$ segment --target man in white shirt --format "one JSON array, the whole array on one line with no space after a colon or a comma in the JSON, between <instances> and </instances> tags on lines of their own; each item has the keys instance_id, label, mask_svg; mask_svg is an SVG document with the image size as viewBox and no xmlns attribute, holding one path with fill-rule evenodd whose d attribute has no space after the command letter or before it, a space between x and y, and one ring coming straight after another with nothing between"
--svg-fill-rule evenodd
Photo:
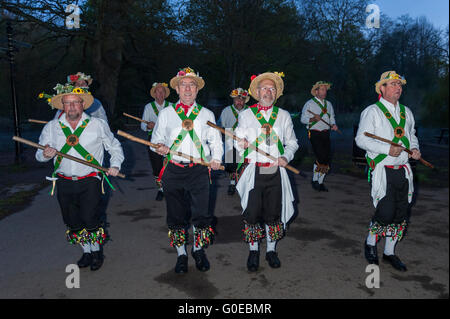
<instances>
[{"instance_id":1,"label":"man in white shirt","mask_svg":"<svg viewBox=\"0 0 450 319\"><path fill-rule=\"evenodd\" d=\"M183 157L169 153L169 150L178 151L210 163L210 168L214 170L219 169L223 153L223 145L220 132L207 125L208 121L215 123L214 113L196 103L197 93L204 87L205 81L192 69L188 67L179 71L176 76L171 79L170 86L179 94L179 101L171 107L164 108L160 112L153 131L151 142L160 145L156 150L160 155L167 156L160 174L164 187L164 195L167 206L167 223L169 230L170 245L176 248L178 256L175 268L175 273L186 273L188 269L188 260L186 250L186 238L190 219L193 226L193 233L194 237L192 253L197 269L201 271L206 271L210 269L210 265L205 250L212 243L215 233L212 227L213 217L209 210L210 174L209 168L188 161Z\"/></svg>"},{"instance_id":2,"label":"man in white shirt","mask_svg":"<svg viewBox=\"0 0 450 319\"><path fill-rule=\"evenodd\" d=\"M141 129L148 133L148 139L151 140L152 133L160 111L166 107L172 106L172 104L166 100L170 93L167 83L161 83L155 82L152 86L150 93L151 97L155 100L145 105L143 114L142 119L148 122L147 124L143 122L141 124ZM160 155L153 151L149 147L149 156L156 184L158 188L156 199L157 201L161 201L163 198L163 190L162 183L158 181L158 177L161 170L163 166L163 156Z\"/></svg>"},{"instance_id":3,"label":"man in white shirt","mask_svg":"<svg viewBox=\"0 0 450 319\"><path fill-rule=\"evenodd\" d=\"M68 85L64 86L58 85L57 95L51 98L52 107L65 111L60 118L48 122L43 129L39 139L40 145L45 145L45 149L36 151L36 159L41 162L46 162L55 157L57 151L91 162L97 165L102 165L105 148L111 156L110 161L111 166L105 174L89 166L58 156L54 160L55 167L52 176L57 189L57 197L61 210L63 219L68 229L66 233L67 240L73 244L80 244L83 249L82 257L77 264L81 268L90 266L91 270L97 270L103 265L103 256L100 245L104 243L106 237L100 217L101 213L99 205L100 204L102 183L100 175L107 180L106 176L117 176L124 158L120 142L116 139L105 121L88 115L84 112L93 102L94 98L88 91Z\"/></svg>"},{"instance_id":4,"label":"man in white shirt","mask_svg":"<svg viewBox=\"0 0 450 319\"><path fill-rule=\"evenodd\" d=\"M319 81L313 85L311 92L313 98L307 101L302 109L301 118L301 122L306 125L308 132L308 137L311 143L316 159L313 169L312 188L318 191L328 191L328 190L323 183L325 176L329 172L330 154L331 149L330 142L330 127L331 125L331 130L337 131L338 127L336 126L334 110L332 104L326 100L327 92L331 88L331 83ZM326 121L330 126L325 123L322 121Z\"/></svg>"},{"instance_id":5,"label":"man in white shirt","mask_svg":"<svg viewBox=\"0 0 450 319\"><path fill-rule=\"evenodd\" d=\"M238 124L238 118L240 113L247 108L246 104L250 98L248 91L241 88L235 88L230 94L230 96L233 100L233 104L224 108L218 121L224 128L233 132L236 128ZM228 190L228 195L232 196L235 192L236 174L237 164L240 160L236 151L233 145L233 139L225 135L225 167L230 176L230 184Z\"/></svg>"},{"instance_id":6,"label":"man in white shirt","mask_svg":"<svg viewBox=\"0 0 450 319\"><path fill-rule=\"evenodd\" d=\"M244 225L243 233L245 242L249 244L249 255L247 259L247 269L251 272L257 272L259 265L259 243L265 236L267 245L265 258L271 268L279 268L281 264L276 251L276 243L283 238L287 224L294 213L293 193L285 167L293 158L299 146L294 131L290 113L274 105L275 101L283 94L284 83L281 77L283 73L274 73L268 72L252 77L249 92L258 103L251 106L239 114L239 121L235 133L242 141L234 143L241 155L238 171L239 179L236 188L241 198L241 202ZM278 159L275 162L263 155L248 148L249 142Z\"/></svg>"},{"instance_id":7,"label":"man in white shirt","mask_svg":"<svg viewBox=\"0 0 450 319\"><path fill-rule=\"evenodd\" d=\"M365 136L364 131L390 140L412 150L412 158L417 159L421 157L418 141L416 136L414 116L409 108L398 103L402 92L402 85L406 84L406 80L394 71L388 71L383 73L376 85L376 92L381 95L380 100L366 108L361 114L358 132L355 138L356 144L362 149L366 150L366 157L369 167L369 178L372 182L371 196L376 210L369 227L369 233L365 242L365 257L370 264L378 264L377 243L381 238L386 237L383 260L390 263L394 268L400 271L407 271L406 265L395 255L395 246L404 236L407 226L407 216L408 206L412 199L413 187L413 174L408 160L410 155L403 151L403 147L394 146Z\"/></svg>"},{"instance_id":8,"label":"man in white shirt","mask_svg":"<svg viewBox=\"0 0 450 319\"><path fill-rule=\"evenodd\" d=\"M67 76L67 84L74 85L72 86L82 88L89 92L89 87L92 83L93 80L90 75L87 75L79 71L77 74ZM84 112L92 117L103 119L108 124L108 120L106 112L101 103L98 99L94 98L92 105ZM59 119L64 111L59 109L55 114L54 119Z\"/></svg>"}]
</instances>

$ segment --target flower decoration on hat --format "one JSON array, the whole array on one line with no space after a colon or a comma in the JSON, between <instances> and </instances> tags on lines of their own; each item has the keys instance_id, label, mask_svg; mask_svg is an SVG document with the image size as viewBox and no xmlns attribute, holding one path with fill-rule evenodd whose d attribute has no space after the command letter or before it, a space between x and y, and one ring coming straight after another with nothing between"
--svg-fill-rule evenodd
<instances>
[{"instance_id":1,"label":"flower decoration on hat","mask_svg":"<svg viewBox=\"0 0 450 319\"><path fill-rule=\"evenodd\" d=\"M233 98L241 97L241 98L245 99L245 103L247 103L250 98L249 93L248 91L242 88L237 88L233 90L232 90L230 94L230 97Z\"/></svg>"},{"instance_id":2,"label":"flower decoration on hat","mask_svg":"<svg viewBox=\"0 0 450 319\"><path fill-rule=\"evenodd\" d=\"M154 82L152 85L152 87L156 87L156 86L160 85L164 87L168 87L168 84L163 82L162 83Z\"/></svg>"},{"instance_id":3,"label":"flower decoration on hat","mask_svg":"<svg viewBox=\"0 0 450 319\"><path fill-rule=\"evenodd\" d=\"M56 92L56 94L51 95L44 92L41 92L38 96L38 98L43 99L44 97L47 101L47 102L52 108L53 110L54 106L51 103L52 98L56 96L56 95L72 93L75 94L92 94L86 88L82 88L76 87L70 83L62 84L59 83L53 88Z\"/></svg>"},{"instance_id":4,"label":"flower decoration on hat","mask_svg":"<svg viewBox=\"0 0 450 319\"><path fill-rule=\"evenodd\" d=\"M381 94L380 87L381 86L391 80L397 80L401 81L402 85L404 85L407 83L405 77L404 77L400 75L395 71L386 71L388 72L384 72L380 77L380 80L375 83L375 87L376 93Z\"/></svg>"},{"instance_id":5,"label":"flower decoration on hat","mask_svg":"<svg viewBox=\"0 0 450 319\"><path fill-rule=\"evenodd\" d=\"M196 81L198 89L199 90L203 88L205 84L205 82L198 72L196 74L195 70L189 67L185 67L185 68L179 70L175 77L173 77L170 81L170 87L174 89L178 86L178 82L184 78L188 77L193 79Z\"/></svg>"},{"instance_id":6,"label":"flower decoration on hat","mask_svg":"<svg viewBox=\"0 0 450 319\"><path fill-rule=\"evenodd\" d=\"M275 72L273 73L281 77L285 77L285 76L284 72Z\"/></svg>"},{"instance_id":7,"label":"flower decoration on hat","mask_svg":"<svg viewBox=\"0 0 450 319\"><path fill-rule=\"evenodd\" d=\"M177 74L177 76L199 76L199 74L195 72L192 68L188 67L181 69L180 70Z\"/></svg>"},{"instance_id":8,"label":"flower decoration on hat","mask_svg":"<svg viewBox=\"0 0 450 319\"><path fill-rule=\"evenodd\" d=\"M72 83L74 83L78 81L79 80L83 80L87 82L89 86L91 84L93 79L92 79L90 75L87 75L81 72L78 72L78 73L70 75L67 76L67 82Z\"/></svg>"}]
</instances>

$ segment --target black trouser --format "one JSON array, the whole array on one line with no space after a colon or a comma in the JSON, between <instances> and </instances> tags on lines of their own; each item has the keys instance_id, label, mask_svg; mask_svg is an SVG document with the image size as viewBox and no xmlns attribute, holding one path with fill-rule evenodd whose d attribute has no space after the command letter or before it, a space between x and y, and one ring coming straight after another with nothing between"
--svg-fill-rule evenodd
<instances>
[{"instance_id":1,"label":"black trouser","mask_svg":"<svg viewBox=\"0 0 450 319\"><path fill-rule=\"evenodd\" d=\"M259 223L271 224L279 222L281 217L282 203L282 191L280 171L278 167L255 167L255 175L254 188L249 193L247 206L243 214L243 218L246 223L252 225Z\"/></svg>"},{"instance_id":2,"label":"black trouser","mask_svg":"<svg viewBox=\"0 0 450 319\"><path fill-rule=\"evenodd\" d=\"M312 147L314 153L316 157L318 163L325 165L328 165L330 161L331 146L330 139L330 131L328 130L320 131L310 130L310 140Z\"/></svg>"},{"instance_id":3,"label":"black trouser","mask_svg":"<svg viewBox=\"0 0 450 319\"><path fill-rule=\"evenodd\" d=\"M101 181L95 177L90 177L75 181L60 178L56 181L57 191L57 198L61 209L63 220L64 222L71 231L77 231L85 228L89 231L98 229L101 225L100 211L99 206L101 199Z\"/></svg>"},{"instance_id":4,"label":"black trouser","mask_svg":"<svg viewBox=\"0 0 450 319\"><path fill-rule=\"evenodd\" d=\"M149 157L151 164L154 176L159 176L159 174L163 166L163 163L164 157L153 151L149 148L148 151L149 153ZM148 139L150 142L151 138L151 135L148 135Z\"/></svg>"},{"instance_id":5,"label":"black trouser","mask_svg":"<svg viewBox=\"0 0 450 319\"><path fill-rule=\"evenodd\" d=\"M374 222L378 222L380 225L399 224L407 219L408 205L408 197L409 183L405 176L405 168L394 170L396 169L385 168L386 172L386 195L379 202L377 206L373 220Z\"/></svg>"},{"instance_id":6,"label":"black trouser","mask_svg":"<svg viewBox=\"0 0 450 319\"><path fill-rule=\"evenodd\" d=\"M212 224L213 218L209 211L209 203L210 181L207 167L200 165L195 165L191 167L179 167L169 162L164 172L162 179L164 186L164 193L167 206L167 224L169 228L187 228L189 221L189 215L192 214L192 223L195 227L204 228Z\"/></svg>"}]
</instances>

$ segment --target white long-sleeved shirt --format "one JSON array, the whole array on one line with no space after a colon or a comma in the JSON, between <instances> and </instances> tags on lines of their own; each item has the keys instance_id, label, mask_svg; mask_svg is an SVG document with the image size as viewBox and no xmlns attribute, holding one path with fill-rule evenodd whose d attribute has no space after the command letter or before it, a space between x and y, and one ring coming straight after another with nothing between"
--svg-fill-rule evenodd
<instances>
[{"instance_id":1,"label":"white long-sleeved shirt","mask_svg":"<svg viewBox=\"0 0 450 319\"><path fill-rule=\"evenodd\" d=\"M363 132L367 132L389 140L394 139L394 131L392 126L384 114L377 105L373 104L364 109L361 114L359 126L355 139L356 144L365 151L368 156L373 159L380 154L387 154L386 158L376 165L372 173L372 185L371 194L375 208L378 203L386 194L387 185L386 174L384 167L386 165L406 165L405 174L409 184L408 197L408 201L411 202L414 189L413 182L413 175L408 160L408 154L402 151L398 157L389 156L390 144L365 136ZM405 135L408 139L410 143L410 149L419 149L419 144L415 132L415 123L413 114L409 108L405 106L406 120L404 129ZM380 101L392 115L396 122L400 123L400 109L398 101L395 106L381 97ZM397 143L403 145L401 140Z\"/></svg>"},{"instance_id":2,"label":"white long-sleeved shirt","mask_svg":"<svg viewBox=\"0 0 450 319\"><path fill-rule=\"evenodd\" d=\"M194 121L194 129L203 146L204 153L208 161L215 160L221 162L224 150L221 135L219 131L206 124L209 121L215 124L214 113L202 106L202 108ZM161 110L157 119L152 135L151 142L156 144L160 143L165 145L171 147L174 141L178 136L182 129L182 121L175 111L174 107L168 107ZM190 155L196 158L200 158L200 154L194 144L188 132L180 145L176 150L185 154ZM178 162L189 162L188 160L175 154L172 159ZM192 111L197 104L196 102L190 107L186 116L189 117ZM180 104L178 101L175 105Z\"/></svg>"},{"instance_id":3,"label":"white long-sleeved shirt","mask_svg":"<svg viewBox=\"0 0 450 319\"><path fill-rule=\"evenodd\" d=\"M62 115L59 120L55 119L47 123L42 130L39 140L39 144L43 145L47 145L59 151L66 143L66 137L59 123L59 121L66 126L73 132L79 127L86 118L91 119L79 138L79 143L102 165L105 150L111 155L110 160L110 166L120 168L124 158L123 150L119 141L115 138L108 125L104 120L89 116L84 112L74 131L66 119L66 114ZM63 158L59 167L56 172L68 177L75 176L84 176L96 171L96 169L71 160L66 158ZM48 162L50 159L43 156L43 150L38 149L35 155L36 159L41 162ZM66 154L79 158L84 159L73 147ZM53 160L56 161L56 155Z\"/></svg>"},{"instance_id":4,"label":"white long-sleeved shirt","mask_svg":"<svg viewBox=\"0 0 450 319\"><path fill-rule=\"evenodd\" d=\"M293 125L290 113L280 108L279 107L278 115L273 127L272 128L279 138L284 147L284 154L281 155L278 149L277 143L273 142L273 139L270 143L270 147L264 142L257 147L277 158L283 156L289 161L293 159L295 153L299 147L293 127ZM254 114L251 109L247 109L239 114L239 122L235 132L236 136L240 138L245 138L249 143L253 143L262 131L261 125ZM274 161L261 154L253 150L247 157L251 162L260 162L265 163ZM268 122L273 109L272 107L269 110L260 112ZM236 149L238 150L241 156L243 156L244 149L240 148L237 141L234 141Z\"/></svg>"},{"instance_id":5,"label":"white long-sleeved shirt","mask_svg":"<svg viewBox=\"0 0 450 319\"><path fill-rule=\"evenodd\" d=\"M314 116L308 110L316 114L320 115L322 111L321 109L313 99L309 99L305 104L302 110L300 121L309 127L310 122L308 121ZM326 100L327 106L327 113L322 117L324 121L328 122L331 126L336 124L335 115L332 103ZM321 121L319 121L309 129L321 131L330 129L330 127L326 124ZM325 102L321 100L316 97L316 98L323 106Z\"/></svg>"},{"instance_id":6,"label":"white long-sleeved shirt","mask_svg":"<svg viewBox=\"0 0 450 319\"><path fill-rule=\"evenodd\" d=\"M244 111L244 107L240 110L239 110L235 107L230 105L225 108L224 108L218 121L219 125L225 128L226 129L232 130L233 127L238 120L235 116L232 110L232 106L234 108L238 115L238 117L240 113ZM226 136L225 139L225 151L226 153L232 150L233 146L233 139Z\"/></svg>"},{"instance_id":7,"label":"white long-sleeved shirt","mask_svg":"<svg viewBox=\"0 0 450 319\"><path fill-rule=\"evenodd\" d=\"M389 154L390 144L365 136L363 132L367 132L389 140L394 139L394 132L391 124L384 114L377 105L373 104L369 106L361 113L359 127L355 139L357 146L366 151L368 156L373 159L380 154ZM408 139L410 143L410 149L419 149L419 144L415 132L415 122L414 117L411 111L408 107L405 107L406 116L405 131L405 135ZM407 152L403 152L397 157L388 156L382 161L383 165L402 165L407 163L409 158ZM400 112L399 101L395 106L381 97L380 101L392 115L396 122L400 123ZM400 140L398 144L404 145Z\"/></svg>"},{"instance_id":8,"label":"white long-sleeved shirt","mask_svg":"<svg viewBox=\"0 0 450 319\"><path fill-rule=\"evenodd\" d=\"M156 123L158 116L155 112L150 101L150 103L146 104L144 108L144 111L142 116L142 120L143 120ZM159 113L163 108L173 105L172 104L172 103L165 101L163 101L162 105L159 105L155 100L154 102L156 107ZM141 129L144 131L150 131L147 127L147 123L141 123Z\"/></svg>"},{"instance_id":9,"label":"white long-sleeved shirt","mask_svg":"<svg viewBox=\"0 0 450 319\"><path fill-rule=\"evenodd\" d=\"M284 154L280 155L277 144L271 141L269 148L264 142L257 147L270 154L276 158L283 156L289 161L293 159L295 153L299 147L295 134L290 113L284 110L279 109L277 118L272 128L279 138L284 147ZM248 156L250 163L242 174L236 187L241 199L242 214L248 205L249 193L254 187L256 166L255 168L255 162L270 163L274 162L265 156L253 150ZM234 133L240 138L245 138L249 143L253 143L257 137L261 134L261 125L254 114L251 109L247 109L239 114L239 123ZM288 175L285 168L279 167L280 172L282 192L282 196L281 201L282 205L281 218L285 228L288 222L294 214L294 209L293 205L294 197ZM268 122L273 109L271 107L269 110L260 112ZM238 146L238 142L235 140L235 147L239 152L242 157L245 150Z\"/></svg>"},{"instance_id":10,"label":"white long-sleeved shirt","mask_svg":"<svg viewBox=\"0 0 450 319\"><path fill-rule=\"evenodd\" d=\"M84 112L90 116L102 119L108 123L108 119L106 113L106 112L101 103L99 100L94 98L94 101L92 105L87 109ZM53 118L58 120L63 112L62 110L58 110Z\"/></svg>"}]
</instances>

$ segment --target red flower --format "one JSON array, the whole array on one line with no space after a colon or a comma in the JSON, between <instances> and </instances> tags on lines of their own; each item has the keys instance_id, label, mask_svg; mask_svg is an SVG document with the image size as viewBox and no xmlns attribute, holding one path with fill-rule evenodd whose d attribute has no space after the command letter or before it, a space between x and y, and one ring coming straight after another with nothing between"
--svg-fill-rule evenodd
<instances>
[{"instance_id":1,"label":"red flower","mask_svg":"<svg viewBox=\"0 0 450 319\"><path fill-rule=\"evenodd\" d=\"M184 76L187 74L183 71L179 71L177 75L180 76Z\"/></svg>"},{"instance_id":2,"label":"red flower","mask_svg":"<svg viewBox=\"0 0 450 319\"><path fill-rule=\"evenodd\" d=\"M257 76L256 75L252 75L251 77L251 81L253 81Z\"/></svg>"},{"instance_id":3,"label":"red flower","mask_svg":"<svg viewBox=\"0 0 450 319\"><path fill-rule=\"evenodd\" d=\"M78 80L79 76L75 75L70 75L70 81L72 82L76 82Z\"/></svg>"}]
</instances>

